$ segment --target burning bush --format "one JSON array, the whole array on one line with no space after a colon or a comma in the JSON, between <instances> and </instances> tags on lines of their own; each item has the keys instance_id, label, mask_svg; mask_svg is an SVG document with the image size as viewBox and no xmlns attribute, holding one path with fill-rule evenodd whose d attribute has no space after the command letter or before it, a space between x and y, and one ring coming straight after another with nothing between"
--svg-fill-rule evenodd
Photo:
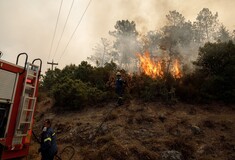
<instances>
[{"instance_id":1,"label":"burning bush","mask_svg":"<svg viewBox=\"0 0 235 160\"><path fill-rule=\"evenodd\" d=\"M170 61L163 57L155 60L147 53L138 56L140 59L140 66L141 73L128 74L125 70L121 71L124 80L127 82L125 88L125 97L140 99L146 101L156 101L160 99L170 101L177 96L182 100L197 102L203 100L222 100L226 102L234 102L235 96L235 87L234 83L235 79L235 46L232 41L224 43L207 43L204 47L200 48L199 56L195 64L197 68L193 73L187 74L182 74L182 64L174 55L169 59ZM101 102L113 100L114 96L115 78L116 67L115 63L106 64L104 67L93 67L83 61L78 67L74 65L67 66L61 71L56 70L55 73L51 71L45 77L44 84L51 84L50 88L53 88L53 94L56 101L55 105L62 106L70 106L74 108L79 108L85 105L93 105Z\"/></svg>"},{"instance_id":2,"label":"burning bush","mask_svg":"<svg viewBox=\"0 0 235 160\"><path fill-rule=\"evenodd\" d=\"M154 79L144 74L140 74L142 75L133 75L130 82L130 93L132 96L137 98L142 99L145 101L156 101L158 97L159 98L160 98L163 87L163 81L160 79Z\"/></svg>"},{"instance_id":3,"label":"burning bush","mask_svg":"<svg viewBox=\"0 0 235 160\"><path fill-rule=\"evenodd\" d=\"M182 73L180 68L179 61L176 57L172 60L173 57L165 57L161 58L159 57L151 58L149 52L145 52L143 55L139 54L136 55L139 57L140 63L140 67L141 71L147 75L153 78L163 78L166 74L170 73L174 78L180 78L182 77ZM167 62L169 63L166 63Z\"/></svg>"}]
</instances>

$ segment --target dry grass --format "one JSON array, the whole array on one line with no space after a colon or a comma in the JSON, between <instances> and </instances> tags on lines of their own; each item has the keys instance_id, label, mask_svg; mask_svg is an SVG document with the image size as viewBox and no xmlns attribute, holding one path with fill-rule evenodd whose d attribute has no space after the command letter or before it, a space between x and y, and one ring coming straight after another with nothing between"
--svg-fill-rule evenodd
<instances>
[{"instance_id":1,"label":"dry grass","mask_svg":"<svg viewBox=\"0 0 235 160\"><path fill-rule=\"evenodd\" d=\"M119 160L126 159L135 160L139 159L142 160L161 159L162 152L170 150L174 150L179 151L182 155L182 159L186 160L195 159L232 160L235 156L235 113L234 106L212 105L202 105L198 106L179 103L173 106L167 106L160 103L149 103L147 104L139 102L133 101L128 104L116 108L105 118L107 114L113 106L112 104L98 108L90 108L84 111L78 112L69 112L56 114L55 112L49 114L53 119L54 128L57 132L57 140L61 150L65 145L73 145L76 150L74 159L95 160ZM30 155L33 159L37 159L35 144L32 144ZM196 134L192 131L192 126L196 126L200 128L200 132ZM48 113L43 112L42 118L48 116ZM103 120L105 123L97 130ZM38 130L38 124L35 124L35 130ZM42 110L38 113L42 114Z\"/></svg>"}]
</instances>

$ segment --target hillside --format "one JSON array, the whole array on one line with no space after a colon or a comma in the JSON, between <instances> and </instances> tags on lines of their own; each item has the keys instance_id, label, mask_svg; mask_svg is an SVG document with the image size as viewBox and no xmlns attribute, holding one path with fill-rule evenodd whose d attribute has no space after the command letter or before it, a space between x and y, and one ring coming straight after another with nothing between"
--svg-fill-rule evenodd
<instances>
[{"instance_id":1,"label":"hillside","mask_svg":"<svg viewBox=\"0 0 235 160\"><path fill-rule=\"evenodd\" d=\"M50 108L52 102L48 99L38 103L38 110L36 114L35 120L34 133L39 134L43 118L51 118L53 121L53 127L57 134L57 140L60 152L66 146L72 146L76 149L73 159L96 160L100 159L119 160L123 159L140 160L151 160L155 159L172 160L188 160L192 159L203 160L235 160L235 107L216 104L204 105L192 105L179 103L173 106L165 105L161 103L142 103L134 100L117 108L114 104L108 104L94 108L89 108L83 111L57 112ZM38 144L33 140L29 158L39 160L40 156L37 152ZM62 153L62 157L67 157L62 159L68 159L66 153Z\"/></svg>"}]
</instances>

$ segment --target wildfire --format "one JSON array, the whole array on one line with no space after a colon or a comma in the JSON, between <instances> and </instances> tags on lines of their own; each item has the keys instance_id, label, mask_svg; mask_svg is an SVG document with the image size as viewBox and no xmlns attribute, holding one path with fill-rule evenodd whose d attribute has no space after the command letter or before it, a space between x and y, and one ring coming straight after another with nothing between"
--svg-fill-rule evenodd
<instances>
[{"instance_id":1,"label":"wildfire","mask_svg":"<svg viewBox=\"0 0 235 160\"><path fill-rule=\"evenodd\" d=\"M175 59L173 65L171 72L174 77L177 78L181 78L182 76L182 75L179 68L179 63L177 59Z\"/></svg>"},{"instance_id":2,"label":"wildfire","mask_svg":"<svg viewBox=\"0 0 235 160\"><path fill-rule=\"evenodd\" d=\"M150 55L147 51L144 55L138 54L137 54L140 60L140 64L142 69L145 74L153 78L158 77L162 77L163 75L162 67L161 66L160 62L155 63L155 61L153 61L150 57Z\"/></svg>"},{"instance_id":3,"label":"wildfire","mask_svg":"<svg viewBox=\"0 0 235 160\"><path fill-rule=\"evenodd\" d=\"M162 78L164 74L164 71L166 74L166 67L162 65L164 65L163 60L156 61L152 59L151 58L149 52L145 52L143 55L139 54L136 55L139 57L141 70L147 75L153 78L159 77ZM178 78L182 77L182 72L181 74L179 62L177 59L175 59L169 69L170 73L172 74L174 78Z\"/></svg>"}]
</instances>

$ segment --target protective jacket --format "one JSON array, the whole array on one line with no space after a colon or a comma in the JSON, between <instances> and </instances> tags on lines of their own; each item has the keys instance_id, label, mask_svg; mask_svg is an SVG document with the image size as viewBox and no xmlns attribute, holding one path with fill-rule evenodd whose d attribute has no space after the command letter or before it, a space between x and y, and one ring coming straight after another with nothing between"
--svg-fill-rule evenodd
<instances>
[{"instance_id":1,"label":"protective jacket","mask_svg":"<svg viewBox=\"0 0 235 160\"><path fill-rule=\"evenodd\" d=\"M45 132L44 130L41 135L41 146L39 150L40 151L42 156L42 160L53 160L54 157L57 153L58 148L57 147L56 141L56 137L55 133L51 127L47 128Z\"/></svg>"},{"instance_id":2,"label":"protective jacket","mask_svg":"<svg viewBox=\"0 0 235 160\"><path fill-rule=\"evenodd\" d=\"M125 86L123 86L125 82L121 79L123 78L117 78L116 81L116 92L120 98L121 96L122 98L123 92L123 87Z\"/></svg>"}]
</instances>

